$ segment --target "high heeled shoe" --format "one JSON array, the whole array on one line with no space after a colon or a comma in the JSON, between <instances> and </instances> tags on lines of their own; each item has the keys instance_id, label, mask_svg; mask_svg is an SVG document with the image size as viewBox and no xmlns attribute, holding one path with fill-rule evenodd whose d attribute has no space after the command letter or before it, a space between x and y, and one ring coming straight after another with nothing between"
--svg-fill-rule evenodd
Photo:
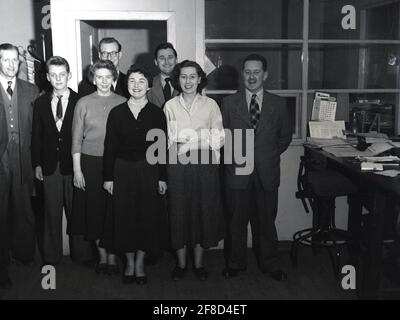
<instances>
[{"instance_id":1,"label":"high heeled shoe","mask_svg":"<svg viewBox=\"0 0 400 320\"><path fill-rule=\"evenodd\" d=\"M147 284L147 279L148 281L147 275L143 276L137 276L135 282L136 280L136 284L139 285L143 285Z\"/></svg>"},{"instance_id":2,"label":"high heeled shoe","mask_svg":"<svg viewBox=\"0 0 400 320\"><path fill-rule=\"evenodd\" d=\"M134 283L136 278L135 275L127 275L123 274L122 277L122 283L125 284L130 284Z\"/></svg>"}]
</instances>

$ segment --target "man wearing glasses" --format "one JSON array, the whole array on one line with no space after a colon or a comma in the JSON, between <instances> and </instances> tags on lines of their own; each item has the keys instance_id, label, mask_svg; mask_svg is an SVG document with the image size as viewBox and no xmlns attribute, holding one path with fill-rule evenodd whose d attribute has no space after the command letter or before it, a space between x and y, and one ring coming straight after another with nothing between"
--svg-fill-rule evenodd
<instances>
[{"instance_id":1,"label":"man wearing glasses","mask_svg":"<svg viewBox=\"0 0 400 320\"><path fill-rule=\"evenodd\" d=\"M115 80L112 86L112 89L115 93L128 98L130 97L126 84L126 75L121 72L118 67L120 59L122 55L121 48L121 44L116 39L111 37L107 37L102 39L99 44L99 59L112 61L117 69L118 73L118 77L116 81ZM78 92L80 96L85 96L94 92L98 89L96 87L93 83L92 79L85 78L80 84L79 83Z\"/></svg>"}]
</instances>

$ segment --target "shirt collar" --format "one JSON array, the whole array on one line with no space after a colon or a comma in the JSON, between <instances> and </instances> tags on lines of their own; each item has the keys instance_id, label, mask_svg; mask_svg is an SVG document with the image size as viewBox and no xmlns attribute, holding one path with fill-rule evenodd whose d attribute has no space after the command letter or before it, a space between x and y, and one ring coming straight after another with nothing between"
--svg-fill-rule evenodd
<instances>
[{"instance_id":1,"label":"shirt collar","mask_svg":"<svg viewBox=\"0 0 400 320\"><path fill-rule=\"evenodd\" d=\"M68 99L70 95L70 92L69 87L62 95L62 100ZM53 91L52 96L53 100L55 97L56 99L58 95Z\"/></svg>"},{"instance_id":2,"label":"shirt collar","mask_svg":"<svg viewBox=\"0 0 400 320\"><path fill-rule=\"evenodd\" d=\"M0 82L4 89L6 91L8 87L8 82L11 81L12 83L11 88L14 90L16 82L16 77L14 77L14 78L10 80L6 79L3 75L0 74Z\"/></svg>"},{"instance_id":3,"label":"shirt collar","mask_svg":"<svg viewBox=\"0 0 400 320\"><path fill-rule=\"evenodd\" d=\"M263 101L264 89L262 88L255 93L250 92L247 88L245 89L246 99L246 100L248 107L250 103L252 98L253 94L256 94L257 96L257 98L256 98L259 104L260 109Z\"/></svg>"}]
</instances>

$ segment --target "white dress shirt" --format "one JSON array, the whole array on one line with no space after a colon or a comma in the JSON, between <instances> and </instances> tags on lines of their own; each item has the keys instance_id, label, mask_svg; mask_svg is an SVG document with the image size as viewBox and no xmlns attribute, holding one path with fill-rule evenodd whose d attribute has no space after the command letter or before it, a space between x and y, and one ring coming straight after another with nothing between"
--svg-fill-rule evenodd
<instances>
[{"instance_id":1,"label":"white dress shirt","mask_svg":"<svg viewBox=\"0 0 400 320\"><path fill-rule=\"evenodd\" d=\"M7 95L10 99L12 98L7 91L8 87L8 82L10 81L12 82L11 87L12 90L15 91L16 77L15 77L11 80L6 79L5 77L0 74L0 82L3 88Z\"/></svg>"},{"instance_id":2,"label":"white dress shirt","mask_svg":"<svg viewBox=\"0 0 400 320\"><path fill-rule=\"evenodd\" d=\"M262 87L260 90L255 93L257 95L256 100L259 106L259 110L261 111L263 99L263 93L264 89ZM247 106L248 110L249 110L252 97L254 93L251 92L247 89L245 89L246 97Z\"/></svg>"},{"instance_id":3,"label":"white dress shirt","mask_svg":"<svg viewBox=\"0 0 400 320\"><path fill-rule=\"evenodd\" d=\"M51 106L54 120L55 120L58 131L61 131L62 126L68 104L70 93L69 88L67 91L62 94L62 96L61 100L63 113L62 112L63 117L60 119L57 118L56 114L58 101L58 97L54 91L53 93L51 102Z\"/></svg>"},{"instance_id":4,"label":"white dress shirt","mask_svg":"<svg viewBox=\"0 0 400 320\"><path fill-rule=\"evenodd\" d=\"M222 121L222 116L219 108L216 102L211 98L197 94L190 107L186 104L181 94L169 100L165 105L164 110L166 115L168 132L168 147L175 145L179 154L185 153L189 150L207 149L218 150L223 146L225 137Z\"/></svg>"}]
</instances>

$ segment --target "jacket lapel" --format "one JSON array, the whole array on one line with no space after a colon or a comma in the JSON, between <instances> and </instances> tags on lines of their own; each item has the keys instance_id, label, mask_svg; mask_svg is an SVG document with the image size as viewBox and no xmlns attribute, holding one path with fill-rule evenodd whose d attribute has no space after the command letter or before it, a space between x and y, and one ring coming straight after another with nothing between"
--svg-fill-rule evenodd
<instances>
[{"instance_id":1,"label":"jacket lapel","mask_svg":"<svg viewBox=\"0 0 400 320\"><path fill-rule=\"evenodd\" d=\"M163 105L165 101L163 91L161 80L161 76L159 73L154 79L154 84L153 82L154 88L154 92L157 98L157 99L160 103L160 105Z\"/></svg>"},{"instance_id":2,"label":"jacket lapel","mask_svg":"<svg viewBox=\"0 0 400 320\"><path fill-rule=\"evenodd\" d=\"M75 95L73 91L70 88L70 94L66 111L63 122L60 132L62 132L64 129L64 125L71 122L69 121L73 116L74 108L72 107L76 104L77 100Z\"/></svg>"},{"instance_id":3,"label":"jacket lapel","mask_svg":"<svg viewBox=\"0 0 400 320\"><path fill-rule=\"evenodd\" d=\"M271 102L269 98L269 93L265 91L263 93L263 98L260 118L257 129L257 133L258 133L268 126L268 122L270 121L273 111L272 107L271 106Z\"/></svg>"},{"instance_id":4,"label":"jacket lapel","mask_svg":"<svg viewBox=\"0 0 400 320\"><path fill-rule=\"evenodd\" d=\"M249 128L253 127L251 125L249 113L248 111L246 99L245 92L243 89L239 94L238 97L235 111L238 116L245 122L248 128Z\"/></svg>"}]
</instances>

